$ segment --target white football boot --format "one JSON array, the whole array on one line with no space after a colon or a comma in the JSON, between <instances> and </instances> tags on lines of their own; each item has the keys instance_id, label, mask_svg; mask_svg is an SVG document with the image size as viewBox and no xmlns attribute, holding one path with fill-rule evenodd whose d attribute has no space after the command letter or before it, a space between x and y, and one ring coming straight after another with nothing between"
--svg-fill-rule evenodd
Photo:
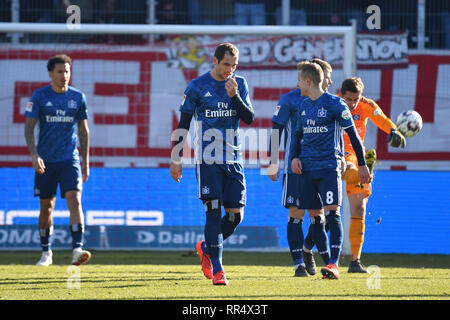
<instances>
[{"instance_id":1,"label":"white football boot","mask_svg":"<svg viewBox=\"0 0 450 320\"><path fill-rule=\"evenodd\" d=\"M43 251L42 254L41 258L36 264L36 266L42 266L46 267L50 266L53 262L52 260L52 256L53 254L51 250L47 251Z\"/></svg>"},{"instance_id":2,"label":"white football boot","mask_svg":"<svg viewBox=\"0 0 450 320\"><path fill-rule=\"evenodd\" d=\"M91 257L91 253L88 251L80 249L82 248L78 248L73 250L73 254L72 265L74 265L78 266L85 263L89 261Z\"/></svg>"}]
</instances>

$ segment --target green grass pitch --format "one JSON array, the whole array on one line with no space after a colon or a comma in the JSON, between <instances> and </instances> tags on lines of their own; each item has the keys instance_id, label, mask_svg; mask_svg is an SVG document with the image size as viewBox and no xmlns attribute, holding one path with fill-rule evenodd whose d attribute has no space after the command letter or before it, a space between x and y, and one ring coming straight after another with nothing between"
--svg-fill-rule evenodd
<instances>
[{"instance_id":1,"label":"green grass pitch","mask_svg":"<svg viewBox=\"0 0 450 320\"><path fill-rule=\"evenodd\" d=\"M70 268L71 251L54 251L54 264L48 268L33 266L40 258L40 251L15 252L3 251L0 255L0 300L24 300L117 299L148 299L173 300L177 299L220 300L269 300L387 299L450 299L450 256L442 255L385 255L365 254L362 261L366 266L375 265L379 266L378 271L371 274L347 274L349 257L342 257L340 263L341 278L337 280L321 279L319 267L317 275L304 278L295 278L289 252L264 253L224 252L223 261L230 285L217 287L202 275L198 256L193 252L163 251L92 251L93 255L91 261L78 269ZM320 257L316 255L316 261L320 263Z\"/></svg>"}]
</instances>

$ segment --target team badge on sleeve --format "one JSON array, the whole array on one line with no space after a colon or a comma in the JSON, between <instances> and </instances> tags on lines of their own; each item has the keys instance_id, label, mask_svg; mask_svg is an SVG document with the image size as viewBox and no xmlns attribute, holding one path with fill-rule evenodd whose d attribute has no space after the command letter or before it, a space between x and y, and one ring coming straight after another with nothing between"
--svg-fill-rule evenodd
<instances>
[{"instance_id":1,"label":"team badge on sleeve","mask_svg":"<svg viewBox=\"0 0 450 320\"><path fill-rule=\"evenodd\" d=\"M26 109L24 109L28 112L32 112L33 106L33 102L29 101L26 106Z\"/></svg>"},{"instance_id":2,"label":"team badge on sleeve","mask_svg":"<svg viewBox=\"0 0 450 320\"><path fill-rule=\"evenodd\" d=\"M320 117L326 117L327 111L327 110L322 107L322 108L319 109L318 112L317 116Z\"/></svg>"},{"instance_id":3,"label":"team badge on sleeve","mask_svg":"<svg viewBox=\"0 0 450 320\"><path fill-rule=\"evenodd\" d=\"M381 114L382 112L380 108L378 107L374 110L373 114L376 116L382 115Z\"/></svg>"},{"instance_id":4,"label":"team badge on sleeve","mask_svg":"<svg viewBox=\"0 0 450 320\"><path fill-rule=\"evenodd\" d=\"M351 119L352 116L350 111L348 109L344 109L346 110L342 111L341 117L345 120L347 120Z\"/></svg>"},{"instance_id":5,"label":"team badge on sleeve","mask_svg":"<svg viewBox=\"0 0 450 320\"><path fill-rule=\"evenodd\" d=\"M276 108L274 115L277 116L279 112L281 107L279 106L281 105L277 105Z\"/></svg>"}]
</instances>

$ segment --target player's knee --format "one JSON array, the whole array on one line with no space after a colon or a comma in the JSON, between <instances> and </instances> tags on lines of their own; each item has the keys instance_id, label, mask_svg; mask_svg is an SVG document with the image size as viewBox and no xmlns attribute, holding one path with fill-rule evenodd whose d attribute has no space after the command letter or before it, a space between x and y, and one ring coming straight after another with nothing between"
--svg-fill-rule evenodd
<instances>
[{"instance_id":1,"label":"player's knee","mask_svg":"<svg viewBox=\"0 0 450 320\"><path fill-rule=\"evenodd\" d=\"M298 207L291 207L293 206L289 207L289 216L290 218L299 219L303 219L305 212L305 210L297 208Z\"/></svg>"},{"instance_id":2,"label":"player's knee","mask_svg":"<svg viewBox=\"0 0 450 320\"><path fill-rule=\"evenodd\" d=\"M311 224L317 225L318 224L325 224L325 215L322 214L318 215L309 217L311 218Z\"/></svg>"},{"instance_id":3,"label":"player's knee","mask_svg":"<svg viewBox=\"0 0 450 320\"><path fill-rule=\"evenodd\" d=\"M54 198L49 198L47 199L41 199L40 202L40 212L41 216L50 216L54 210L55 204Z\"/></svg>"},{"instance_id":4,"label":"player's knee","mask_svg":"<svg viewBox=\"0 0 450 320\"><path fill-rule=\"evenodd\" d=\"M340 206L335 205L331 205L329 206L325 206L324 208L325 216L334 215L340 216Z\"/></svg>"},{"instance_id":5,"label":"player's knee","mask_svg":"<svg viewBox=\"0 0 450 320\"><path fill-rule=\"evenodd\" d=\"M220 212L222 205L222 201L219 199L215 199L211 200L208 200L204 202L204 207L206 212L218 211Z\"/></svg>"},{"instance_id":6,"label":"player's knee","mask_svg":"<svg viewBox=\"0 0 450 320\"><path fill-rule=\"evenodd\" d=\"M220 200L216 199L212 200L204 201L204 205L206 214L206 219L205 228L215 227L216 226L220 225L221 213L221 206L222 204Z\"/></svg>"},{"instance_id":7,"label":"player's knee","mask_svg":"<svg viewBox=\"0 0 450 320\"><path fill-rule=\"evenodd\" d=\"M227 211L224 218L228 220L234 227L236 227L242 222L244 217L243 212L243 210L239 211L241 212L233 212Z\"/></svg>"},{"instance_id":8,"label":"player's knee","mask_svg":"<svg viewBox=\"0 0 450 320\"><path fill-rule=\"evenodd\" d=\"M67 202L70 207L76 207L81 206L81 196L80 192L76 191L68 191L65 193L65 197Z\"/></svg>"}]
</instances>

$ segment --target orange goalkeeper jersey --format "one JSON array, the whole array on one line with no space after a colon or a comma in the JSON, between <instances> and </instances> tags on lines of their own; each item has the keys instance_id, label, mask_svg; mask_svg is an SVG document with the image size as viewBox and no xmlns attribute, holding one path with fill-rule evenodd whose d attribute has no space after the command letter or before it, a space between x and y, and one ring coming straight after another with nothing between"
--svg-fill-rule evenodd
<instances>
[{"instance_id":1,"label":"orange goalkeeper jersey","mask_svg":"<svg viewBox=\"0 0 450 320\"><path fill-rule=\"evenodd\" d=\"M397 129L396 125L386 116L376 102L363 96L362 96L356 108L354 108L351 112L356 128L361 139L364 144L364 139L365 137L368 118L380 129L389 134L392 128ZM348 152L355 153L351 144L350 139L344 130L344 149L346 153Z\"/></svg>"}]
</instances>

